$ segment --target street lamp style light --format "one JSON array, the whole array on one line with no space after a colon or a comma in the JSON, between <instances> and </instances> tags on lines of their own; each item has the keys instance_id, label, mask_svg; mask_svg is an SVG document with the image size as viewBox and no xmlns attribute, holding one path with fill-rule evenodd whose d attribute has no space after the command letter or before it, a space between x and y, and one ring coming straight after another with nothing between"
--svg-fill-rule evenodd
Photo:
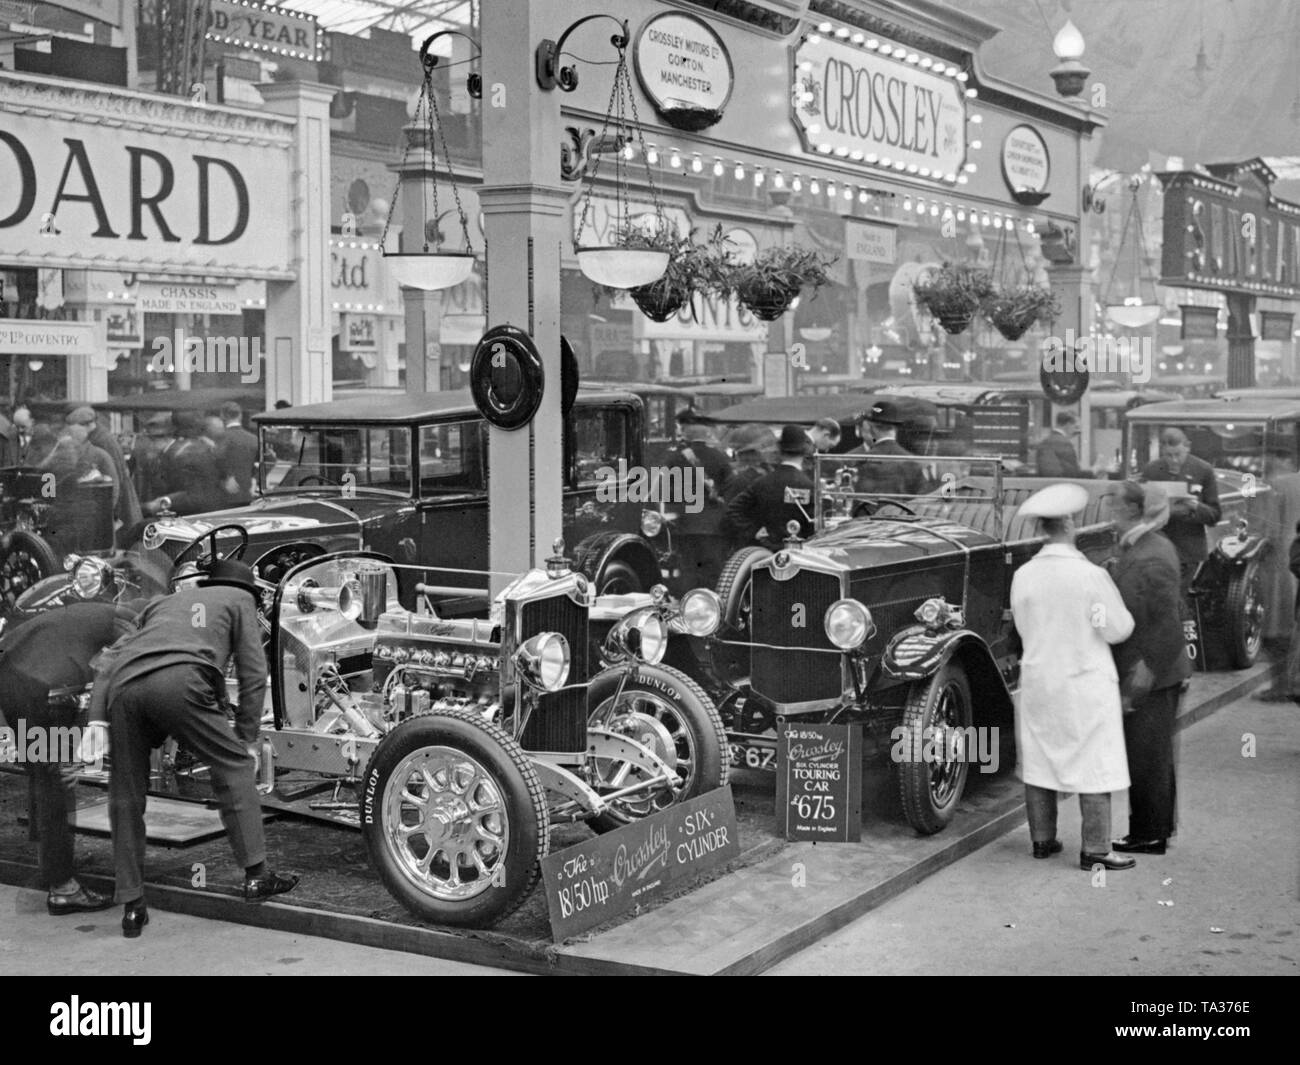
<instances>
[{"instance_id":1,"label":"street lamp style light","mask_svg":"<svg viewBox=\"0 0 1300 1065\"><path fill-rule=\"evenodd\" d=\"M1061 64L1049 72L1055 83L1058 94L1064 97L1072 97L1080 95L1091 72L1080 61L1085 49L1084 38L1072 21L1067 20L1065 26L1058 32L1053 42L1053 51Z\"/></svg>"},{"instance_id":2,"label":"street lamp style light","mask_svg":"<svg viewBox=\"0 0 1300 1065\"><path fill-rule=\"evenodd\" d=\"M380 245L382 255L399 286L427 291L438 291L458 286L472 274L475 256L469 236L467 217L461 204L451 159L443 131L431 74L439 58L428 50L435 39L446 34L466 35L447 29L425 39L420 51L423 81L412 125L418 129L424 118L424 143L430 154L430 181L421 183L422 215L419 227L423 237L422 250L390 252L387 247L387 237L405 173L413 138L408 135ZM443 250L438 201L437 144L440 144L464 240L464 251ZM481 77L472 73L467 80L471 96L481 97ZM432 211L428 201L431 190Z\"/></svg>"}]
</instances>

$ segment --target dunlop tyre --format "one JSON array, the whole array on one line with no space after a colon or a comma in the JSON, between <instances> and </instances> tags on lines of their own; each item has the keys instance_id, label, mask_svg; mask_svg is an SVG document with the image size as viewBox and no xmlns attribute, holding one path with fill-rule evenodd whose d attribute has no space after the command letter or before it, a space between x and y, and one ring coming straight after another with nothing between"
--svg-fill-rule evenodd
<instances>
[{"instance_id":1,"label":"dunlop tyre","mask_svg":"<svg viewBox=\"0 0 1300 1065\"><path fill-rule=\"evenodd\" d=\"M549 821L544 789L532 764L515 740L501 727L467 710L447 710L414 718L398 726L383 739L366 768L359 802L362 832L371 861L388 891L416 916L431 923L464 927L488 927L514 912L527 898L540 876L540 863L549 851ZM465 900L440 898L415 886L404 872L389 838L384 802L393 772L412 754L429 747L449 747L468 755L484 768L501 795L508 818L509 837L504 864L504 884L490 886L480 894Z\"/></svg>"},{"instance_id":2,"label":"dunlop tyre","mask_svg":"<svg viewBox=\"0 0 1300 1065\"><path fill-rule=\"evenodd\" d=\"M969 682L960 664L950 658L930 678L913 683L910 688L901 723L906 732L901 741L903 757L897 768L901 802L909 824L918 832L929 835L942 830L952 819L963 792L969 769L969 755L956 766L941 795L936 797L934 784L935 764L925 760L924 753L928 744L927 729L945 724L964 729L972 726L973 712Z\"/></svg>"}]
</instances>

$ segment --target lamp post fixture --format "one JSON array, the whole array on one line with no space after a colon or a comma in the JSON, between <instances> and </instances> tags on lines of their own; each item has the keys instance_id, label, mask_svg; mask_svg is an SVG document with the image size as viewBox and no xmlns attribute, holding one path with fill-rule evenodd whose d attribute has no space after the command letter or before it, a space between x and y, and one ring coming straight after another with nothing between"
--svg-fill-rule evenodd
<instances>
[{"instance_id":1,"label":"lamp post fixture","mask_svg":"<svg viewBox=\"0 0 1300 1065\"><path fill-rule=\"evenodd\" d=\"M1085 50L1084 38L1072 21L1067 21L1053 40L1053 50L1060 64L1049 73L1055 83L1058 94L1064 97L1072 97L1080 95L1091 71L1080 62Z\"/></svg>"}]
</instances>

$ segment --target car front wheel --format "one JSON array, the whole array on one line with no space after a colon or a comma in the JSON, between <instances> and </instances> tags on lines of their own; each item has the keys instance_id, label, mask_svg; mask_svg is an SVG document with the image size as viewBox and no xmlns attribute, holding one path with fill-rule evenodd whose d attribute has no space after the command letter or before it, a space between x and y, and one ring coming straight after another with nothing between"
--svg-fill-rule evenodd
<instances>
[{"instance_id":1,"label":"car front wheel","mask_svg":"<svg viewBox=\"0 0 1300 1065\"><path fill-rule=\"evenodd\" d=\"M20 596L40 581L60 571L59 560L50 545L39 535L24 529L16 529L8 536L0 553L0 613L7 614L13 611Z\"/></svg>"},{"instance_id":2,"label":"car front wheel","mask_svg":"<svg viewBox=\"0 0 1300 1065\"><path fill-rule=\"evenodd\" d=\"M950 659L930 678L916 682L910 688L901 725L904 731L894 749L898 765L900 795L907 820L916 831L931 835L941 830L952 820L966 783L972 739L972 704L969 683L962 667Z\"/></svg>"},{"instance_id":3,"label":"car front wheel","mask_svg":"<svg viewBox=\"0 0 1300 1065\"><path fill-rule=\"evenodd\" d=\"M398 726L379 744L366 770L360 803L362 828L370 858L389 892L419 918L447 926L484 927L499 921L520 906L536 883L548 845L548 817L544 791L529 759L506 731L466 711L447 711L417 717Z\"/></svg>"}]
</instances>

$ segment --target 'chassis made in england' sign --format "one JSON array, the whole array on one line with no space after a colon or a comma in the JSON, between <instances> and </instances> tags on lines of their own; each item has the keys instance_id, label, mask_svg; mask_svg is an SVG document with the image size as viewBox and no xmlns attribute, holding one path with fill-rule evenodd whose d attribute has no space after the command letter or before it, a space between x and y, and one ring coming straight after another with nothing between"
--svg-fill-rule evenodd
<instances>
[{"instance_id":1,"label":"'chassis made in england' sign","mask_svg":"<svg viewBox=\"0 0 1300 1065\"><path fill-rule=\"evenodd\" d=\"M584 932L660 895L681 882L731 861L739 855L734 803L729 785L725 786L544 858L542 869L554 941L558 942Z\"/></svg>"}]
</instances>

